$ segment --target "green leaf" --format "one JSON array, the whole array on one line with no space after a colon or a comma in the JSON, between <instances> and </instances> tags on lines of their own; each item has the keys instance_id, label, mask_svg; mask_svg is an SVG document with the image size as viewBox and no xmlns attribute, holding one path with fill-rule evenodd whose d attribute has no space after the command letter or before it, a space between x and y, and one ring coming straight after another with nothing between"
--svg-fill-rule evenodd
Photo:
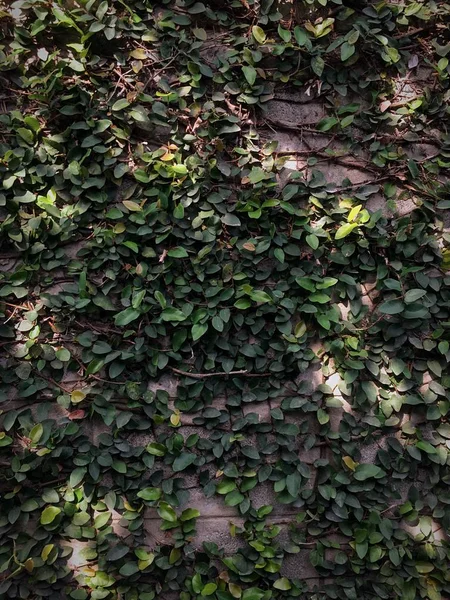
<instances>
[{"instance_id":1,"label":"green leaf","mask_svg":"<svg viewBox=\"0 0 450 600\"><path fill-rule=\"evenodd\" d=\"M254 587L251 587L244 590L242 596L242 600L262 600L263 596L265 596L266 595L264 591L258 588Z\"/></svg>"},{"instance_id":2,"label":"green leaf","mask_svg":"<svg viewBox=\"0 0 450 600\"><path fill-rule=\"evenodd\" d=\"M442 373L442 367L440 363L438 361L434 360L429 360L431 361L427 361L427 365L431 372L432 371L437 377L441 377Z\"/></svg>"},{"instance_id":3,"label":"green leaf","mask_svg":"<svg viewBox=\"0 0 450 600\"><path fill-rule=\"evenodd\" d=\"M368 551L369 547L369 545L367 541L364 541L356 544L355 546L356 552L359 558L362 559L365 557Z\"/></svg>"},{"instance_id":4,"label":"green leaf","mask_svg":"<svg viewBox=\"0 0 450 600\"><path fill-rule=\"evenodd\" d=\"M115 102L111 108L114 111L118 111L123 110L123 109L128 107L130 104L126 99L120 99Z\"/></svg>"},{"instance_id":5,"label":"green leaf","mask_svg":"<svg viewBox=\"0 0 450 600\"><path fill-rule=\"evenodd\" d=\"M163 310L164 309L165 309L167 305L167 303L164 295L158 290L156 290L154 294L155 298L158 302Z\"/></svg>"},{"instance_id":6,"label":"green leaf","mask_svg":"<svg viewBox=\"0 0 450 600\"><path fill-rule=\"evenodd\" d=\"M207 32L202 28L193 28L192 31L193 35L198 39L204 41L208 40L207 39Z\"/></svg>"},{"instance_id":7,"label":"green leaf","mask_svg":"<svg viewBox=\"0 0 450 600\"><path fill-rule=\"evenodd\" d=\"M140 571L139 566L134 562L126 562L119 570L119 574L125 577L129 577Z\"/></svg>"},{"instance_id":8,"label":"green leaf","mask_svg":"<svg viewBox=\"0 0 450 600\"><path fill-rule=\"evenodd\" d=\"M378 309L381 313L390 315L394 315L403 312L404 308L403 302L399 300L390 300L381 304Z\"/></svg>"},{"instance_id":9,"label":"green leaf","mask_svg":"<svg viewBox=\"0 0 450 600\"><path fill-rule=\"evenodd\" d=\"M370 478L379 478L383 477L386 473L379 467L375 465L371 464L359 464L356 468L354 474L354 478L359 481L364 481Z\"/></svg>"},{"instance_id":10,"label":"green leaf","mask_svg":"<svg viewBox=\"0 0 450 600\"><path fill-rule=\"evenodd\" d=\"M204 323L206 324L196 324L192 326L191 335L192 333L192 339L193 341L197 341L199 339L207 332L208 328L208 324Z\"/></svg>"},{"instance_id":11,"label":"green leaf","mask_svg":"<svg viewBox=\"0 0 450 600\"><path fill-rule=\"evenodd\" d=\"M12 444L13 440L13 438L9 436L6 435L5 432L0 432L0 447L4 447Z\"/></svg>"},{"instance_id":12,"label":"green leaf","mask_svg":"<svg viewBox=\"0 0 450 600\"><path fill-rule=\"evenodd\" d=\"M343 225L336 231L335 238L337 240L342 239L349 235L354 229L358 227L358 223L347 223Z\"/></svg>"},{"instance_id":13,"label":"green leaf","mask_svg":"<svg viewBox=\"0 0 450 600\"><path fill-rule=\"evenodd\" d=\"M448 59L444 57L438 61L437 66L439 70L443 71L448 68L449 63L449 59Z\"/></svg>"},{"instance_id":14,"label":"green leaf","mask_svg":"<svg viewBox=\"0 0 450 600\"><path fill-rule=\"evenodd\" d=\"M341 61L344 62L350 58L354 54L356 50L354 45L349 43L350 42L344 42L341 46Z\"/></svg>"},{"instance_id":15,"label":"green leaf","mask_svg":"<svg viewBox=\"0 0 450 600\"><path fill-rule=\"evenodd\" d=\"M96 17L100 22L108 11L108 2L107 0L103 0L99 5L96 12Z\"/></svg>"},{"instance_id":16,"label":"green leaf","mask_svg":"<svg viewBox=\"0 0 450 600\"><path fill-rule=\"evenodd\" d=\"M280 248L276 248L274 251L274 255L277 260L282 264L284 264L285 260L285 255L284 251Z\"/></svg>"},{"instance_id":17,"label":"green leaf","mask_svg":"<svg viewBox=\"0 0 450 600\"><path fill-rule=\"evenodd\" d=\"M319 408L317 412L317 416L318 422L322 425L323 425L329 422L330 418L328 413L324 410L320 408Z\"/></svg>"},{"instance_id":18,"label":"green leaf","mask_svg":"<svg viewBox=\"0 0 450 600\"><path fill-rule=\"evenodd\" d=\"M378 396L378 389L376 385L371 381L362 381L361 386L365 393L370 403L374 404L377 400Z\"/></svg>"},{"instance_id":19,"label":"green leaf","mask_svg":"<svg viewBox=\"0 0 450 600\"><path fill-rule=\"evenodd\" d=\"M347 116L340 120L340 127L343 128L347 127L354 122L355 115L347 115Z\"/></svg>"},{"instance_id":20,"label":"green leaf","mask_svg":"<svg viewBox=\"0 0 450 600\"><path fill-rule=\"evenodd\" d=\"M224 495L236 489L236 484L233 480L229 479L230 480L226 479L222 481L216 486L216 491L218 494L222 494Z\"/></svg>"},{"instance_id":21,"label":"green leaf","mask_svg":"<svg viewBox=\"0 0 450 600\"><path fill-rule=\"evenodd\" d=\"M96 294L98 295L94 296L92 300L95 305L105 310L110 311L114 311L117 309L116 308L110 299L102 294Z\"/></svg>"},{"instance_id":22,"label":"green leaf","mask_svg":"<svg viewBox=\"0 0 450 600\"><path fill-rule=\"evenodd\" d=\"M184 510L180 516L180 522L184 522L195 519L199 517L200 517L200 513L197 509L189 508Z\"/></svg>"},{"instance_id":23,"label":"green leaf","mask_svg":"<svg viewBox=\"0 0 450 600\"><path fill-rule=\"evenodd\" d=\"M119 473L123 474L127 473L127 464L123 461L115 459L116 460L113 460L111 465L114 470Z\"/></svg>"},{"instance_id":24,"label":"green leaf","mask_svg":"<svg viewBox=\"0 0 450 600\"><path fill-rule=\"evenodd\" d=\"M102 369L105 363L104 359L96 358L95 357L89 364L86 370L86 375L96 374L97 373Z\"/></svg>"},{"instance_id":25,"label":"green leaf","mask_svg":"<svg viewBox=\"0 0 450 600\"><path fill-rule=\"evenodd\" d=\"M43 427L41 423L34 425L29 434L29 437L34 444L38 443L43 433Z\"/></svg>"},{"instance_id":26,"label":"green leaf","mask_svg":"<svg viewBox=\"0 0 450 600\"><path fill-rule=\"evenodd\" d=\"M151 454L155 456L160 456L160 457L165 455L167 451L167 449L163 444L157 443L151 443L146 446L146 451Z\"/></svg>"},{"instance_id":27,"label":"green leaf","mask_svg":"<svg viewBox=\"0 0 450 600\"><path fill-rule=\"evenodd\" d=\"M258 183L265 180L267 177L267 173L260 167L253 167L248 176L250 182L254 184Z\"/></svg>"},{"instance_id":28,"label":"green leaf","mask_svg":"<svg viewBox=\"0 0 450 600\"><path fill-rule=\"evenodd\" d=\"M194 14L198 14L202 13L206 11L206 9L205 5L201 2L195 2L194 5L189 8L189 13ZM187 24L189 23L185 23L183 24Z\"/></svg>"},{"instance_id":29,"label":"green leaf","mask_svg":"<svg viewBox=\"0 0 450 600\"><path fill-rule=\"evenodd\" d=\"M437 453L436 448L429 443L429 442L424 441L420 441L416 443L416 447L428 454L435 454Z\"/></svg>"},{"instance_id":30,"label":"green leaf","mask_svg":"<svg viewBox=\"0 0 450 600\"><path fill-rule=\"evenodd\" d=\"M257 25L252 27L252 34L254 38L258 43L263 44L266 39L266 35L263 29Z\"/></svg>"},{"instance_id":31,"label":"green leaf","mask_svg":"<svg viewBox=\"0 0 450 600\"><path fill-rule=\"evenodd\" d=\"M129 551L129 547L124 544L120 543L115 546L109 549L109 550L106 555L106 560L111 561L115 561L119 560L125 556Z\"/></svg>"},{"instance_id":32,"label":"green leaf","mask_svg":"<svg viewBox=\"0 0 450 600\"><path fill-rule=\"evenodd\" d=\"M296 325L294 329L294 334L296 338L301 338L307 332L307 328L306 324L302 321L299 321Z\"/></svg>"},{"instance_id":33,"label":"green leaf","mask_svg":"<svg viewBox=\"0 0 450 600\"><path fill-rule=\"evenodd\" d=\"M232 506L230 507L236 506L241 503L244 499L244 497L238 490L234 490L225 496L225 504L228 506Z\"/></svg>"},{"instance_id":34,"label":"green leaf","mask_svg":"<svg viewBox=\"0 0 450 600\"><path fill-rule=\"evenodd\" d=\"M17 132L22 139L26 142L31 145L34 143L34 137L32 131L26 128L19 128L18 127Z\"/></svg>"},{"instance_id":35,"label":"green leaf","mask_svg":"<svg viewBox=\"0 0 450 600\"><path fill-rule=\"evenodd\" d=\"M157 511L160 517L164 520L169 522L170 523L175 523L177 520L177 516L174 510L170 505L165 502L160 502Z\"/></svg>"},{"instance_id":36,"label":"green leaf","mask_svg":"<svg viewBox=\"0 0 450 600\"><path fill-rule=\"evenodd\" d=\"M35 117L31 115L27 115L24 119L25 124L35 132L39 132L41 128L41 126L39 120Z\"/></svg>"},{"instance_id":37,"label":"green leaf","mask_svg":"<svg viewBox=\"0 0 450 600\"><path fill-rule=\"evenodd\" d=\"M286 591L290 590L292 586L290 582L286 577L282 577L274 582L273 586L274 588L279 590Z\"/></svg>"},{"instance_id":38,"label":"green leaf","mask_svg":"<svg viewBox=\"0 0 450 600\"><path fill-rule=\"evenodd\" d=\"M392 47L388 47L387 49L386 47L387 58L385 54L383 57L386 61L387 62L391 62L395 63L399 61L401 57L400 53L399 52L396 48Z\"/></svg>"},{"instance_id":39,"label":"green leaf","mask_svg":"<svg viewBox=\"0 0 450 600\"><path fill-rule=\"evenodd\" d=\"M418 300L424 296L426 295L426 291L422 289L411 289L406 292L406 293L404 297L404 300L406 304L412 303Z\"/></svg>"},{"instance_id":40,"label":"green leaf","mask_svg":"<svg viewBox=\"0 0 450 600\"><path fill-rule=\"evenodd\" d=\"M162 493L160 488L151 487L147 487L139 491L137 494L138 497L144 500L149 501L159 500L161 496Z\"/></svg>"},{"instance_id":41,"label":"green leaf","mask_svg":"<svg viewBox=\"0 0 450 600\"><path fill-rule=\"evenodd\" d=\"M208 583L202 588L201 593L202 596L209 596L213 594L217 589L217 585L214 583Z\"/></svg>"},{"instance_id":42,"label":"green leaf","mask_svg":"<svg viewBox=\"0 0 450 600\"><path fill-rule=\"evenodd\" d=\"M309 38L307 32L303 29L298 26L297 25L294 29L294 35L297 42L299 46L304 46L308 44Z\"/></svg>"},{"instance_id":43,"label":"green leaf","mask_svg":"<svg viewBox=\"0 0 450 600\"><path fill-rule=\"evenodd\" d=\"M71 356L70 352L67 349L63 348L58 350L57 350L55 354L57 359L63 362L67 362L70 360Z\"/></svg>"},{"instance_id":44,"label":"green leaf","mask_svg":"<svg viewBox=\"0 0 450 600\"><path fill-rule=\"evenodd\" d=\"M72 488L75 488L83 480L85 475L87 471L86 467L79 467L75 469L74 469L71 474L69 479L69 483Z\"/></svg>"},{"instance_id":45,"label":"green leaf","mask_svg":"<svg viewBox=\"0 0 450 600\"><path fill-rule=\"evenodd\" d=\"M335 117L328 117L323 119L318 123L316 127L319 131L326 132L339 123L339 120Z\"/></svg>"},{"instance_id":46,"label":"green leaf","mask_svg":"<svg viewBox=\"0 0 450 600\"><path fill-rule=\"evenodd\" d=\"M195 454L191 453L183 452L174 460L172 467L173 472L179 472L184 470L193 464L197 458Z\"/></svg>"},{"instance_id":47,"label":"green leaf","mask_svg":"<svg viewBox=\"0 0 450 600\"><path fill-rule=\"evenodd\" d=\"M311 61L311 66L314 73L319 77L321 77L323 73L325 65L325 63L322 57L320 56L315 56Z\"/></svg>"},{"instance_id":48,"label":"green leaf","mask_svg":"<svg viewBox=\"0 0 450 600\"><path fill-rule=\"evenodd\" d=\"M181 549L179 548L172 548L172 549L169 555L169 564L174 564L180 559L181 555Z\"/></svg>"},{"instance_id":49,"label":"green leaf","mask_svg":"<svg viewBox=\"0 0 450 600\"><path fill-rule=\"evenodd\" d=\"M420 177L420 172L416 162L414 160L410 159L408 161L408 169L413 179L416 179Z\"/></svg>"},{"instance_id":50,"label":"green leaf","mask_svg":"<svg viewBox=\"0 0 450 600\"><path fill-rule=\"evenodd\" d=\"M174 218L179 219L183 219L184 217L184 206L180 203L176 205L173 211L173 214Z\"/></svg>"},{"instance_id":51,"label":"green leaf","mask_svg":"<svg viewBox=\"0 0 450 600\"><path fill-rule=\"evenodd\" d=\"M298 285L307 290L313 292L315 291L316 287L313 281L308 277L296 277L295 280Z\"/></svg>"},{"instance_id":52,"label":"green leaf","mask_svg":"<svg viewBox=\"0 0 450 600\"><path fill-rule=\"evenodd\" d=\"M329 302L331 297L324 293L320 293L318 292L310 295L308 298L309 301L314 302L321 304L324 304Z\"/></svg>"},{"instance_id":53,"label":"green leaf","mask_svg":"<svg viewBox=\"0 0 450 600\"><path fill-rule=\"evenodd\" d=\"M301 476L298 472L294 472L286 477L286 487L290 495L297 499L299 494L301 485Z\"/></svg>"},{"instance_id":54,"label":"green leaf","mask_svg":"<svg viewBox=\"0 0 450 600\"><path fill-rule=\"evenodd\" d=\"M202 579L200 574L198 573L197 573L193 576L192 581L192 587L194 591L196 594L200 594L201 591L203 587Z\"/></svg>"},{"instance_id":55,"label":"green leaf","mask_svg":"<svg viewBox=\"0 0 450 600\"><path fill-rule=\"evenodd\" d=\"M140 316L140 312L132 307L128 307L128 308L122 311L115 315L114 320L116 326L125 326L135 320Z\"/></svg>"},{"instance_id":56,"label":"green leaf","mask_svg":"<svg viewBox=\"0 0 450 600\"><path fill-rule=\"evenodd\" d=\"M182 247L177 247L171 249L167 252L168 256L176 258L184 258L188 257L188 254L186 250Z\"/></svg>"},{"instance_id":57,"label":"green leaf","mask_svg":"<svg viewBox=\"0 0 450 600\"><path fill-rule=\"evenodd\" d=\"M243 65L242 70L247 81L250 85L252 85L256 82L257 73L256 69L250 66L244 66Z\"/></svg>"},{"instance_id":58,"label":"green leaf","mask_svg":"<svg viewBox=\"0 0 450 600\"><path fill-rule=\"evenodd\" d=\"M419 561L421 562L416 562L415 566L418 573L424 575L422 574L427 574L433 571L435 568L432 563L427 562Z\"/></svg>"},{"instance_id":59,"label":"green leaf","mask_svg":"<svg viewBox=\"0 0 450 600\"><path fill-rule=\"evenodd\" d=\"M291 39L291 32L288 30L281 27L281 25L279 25L278 28L278 34L282 40L286 43L289 43Z\"/></svg>"},{"instance_id":60,"label":"green leaf","mask_svg":"<svg viewBox=\"0 0 450 600\"><path fill-rule=\"evenodd\" d=\"M438 434L447 439L450 439L450 424L442 424L437 428Z\"/></svg>"},{"instance_id":61,"label":"green leaf","mask_svg":"<svg viewBox=\"0 0 450 600\"><path fill-rule=\"evenodd\" d=\"M222 332L224 329L224 323L222 319L218 316L217 315L213 317L212 321L212 325L215 330L219 332Z\"/></svg>"},{"instance_id":62,"label":"green leaf","mask_svg":"<svg viewBox=\"0 0 450 600\"><path fill-rule=\"evenodd\" d=\"M318 248L320 244L319 238L314 234L310 234L306 236L306 241L309 246L314 250L318 249Z\"/></svg>"},{"instance_id":63,"label":"green leaf","mask_svg":"<svg viewBox=\"0 0 450 600\"><path fill-rule=\"evenodd\" d=\"M370 548L369 557L369 561L372 563L376 562L381 558L383 554L383 549L379 546L373 546Z\"/></svg>"},{"instance_id":64,"label":"green leaf","mask_svg":"<svg viewBox=\"0 0 450 600\"><path fill-rule=\"evenodd\" d=\"M30 191L26 191L21 195L15 195L14 200L20 203L30 203L35 201L36 199L35 195L31 192Z\"/></svg>"},{"instance_id":65,"label":"green leaf","mask_svg":"<svg viewBox=\"0 0 450 600\"><path fill-rule=\"evenodd\" d=\"M223 223L228 226L233 226L237 227L241 225L241 222L239 218L235 215L230 213L226 213L222 218L222 223Z\"/></svg>"},{"instance_id":66,"label":"green leaf","mask_svg":"<svg viewBox=\"0 0 450 600\"><path fill-rule=\"evenodd\" d=\"M74 59L70 61L68 65L71 69L77 72L83 72L85 71L85 67L84 64L77 60Z\"/></svg>"},{"instance_id":67,"label":"green leaf","mask_svg":"<svg viewBox=\"0 0 450 600\"><path fill-rule=\"evenodd\" d=\"M185 164L177 164L171 166L172 171L177 175L186 175L188 174L188 170Z\"/></svg>"},{"instance_id":68,"label":"green leaf","mask_svg":"<svg viewBox=\"0 0 450 600\"><path fill-rule=\"evenodd\" d=\"M61 508L54 506L47 506L42 513L40 519L40 523L43 525L47 525L52 523L55 519L61 512Z\"/></svg>"},{"instance_id":69,"label":"green leaf","mask_svg":"<svg viewBox=\"0 0 450 600\"><path fill-rule=\"evenodd\" d=\"M317 289L327 289L337 284L339 280L337 278L331 277L324 277L322 281L321 282L317 284Z\"/></svg>"},{"instance_id":70,"label":"green leaf","mask_svg":"<svg viewBox=\"0 0 450 600\"><path fill-rule=\"evenodd\" d=\"M53 14L56 20L60 23L67 25L76 29L79 33L83 34L83 32L76 24L74 20L65 13L58 7L53 6L52 10Z\"/></svg>"},{"instance_id":71,"label":"green leaf","mask_svg":"<svg viewBox=\"0 0 450 600\"><path fill-rule=\"evenodd\" d=\"M94 520L94 527L97 529L102 529L109 521L111 517L111 512L107 511L97 515Z\"/></svg>"},{"instance_id":72,"label":"green leaf","mask_svg":"<svg viewBox=\"0 0 450 600\"><path fill-rule=\"evenodd\" d=\"M187 319L186 315L180 310L172 307L170 307L163 310L161 314L162 321L175 322L181 322Z\"/></svg>"},{"instance_id":73,"label":"green leaf","mask_svg":"<svg viewBox=\"0 0 450 600\"><path fill-rule=\"evenodd\" d=\"M263 291L259 290L255 290L255 291L250 292L250 298L255 302L263 304L264 303L269 303L273 302L271 296L267 293Z\"/></svg>"},{"instance_id":74,"label":"green leaf","mask_svg":"<svg viewBox=\"0 0 450 600\"><path fill-rule=\"evenodd\" d=\"M139 204L133 201L127 200L123 200L122 202L125 207L131 212L138 212L142 211L142 206Z\"/></svg>"}]
</instances>

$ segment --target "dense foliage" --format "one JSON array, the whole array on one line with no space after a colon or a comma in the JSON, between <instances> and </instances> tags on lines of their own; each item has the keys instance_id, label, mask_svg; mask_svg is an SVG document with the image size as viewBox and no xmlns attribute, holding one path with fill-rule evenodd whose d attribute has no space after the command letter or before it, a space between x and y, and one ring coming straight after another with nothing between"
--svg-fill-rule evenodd
<instances>
[{"instance_id":1,"label":"dense foliage","mask_svg":"<svg viewBox=\"0 0 450 600\"><path fill-rule=\"evenodd\" d=\"M312 0L277 5L276 0L162 0L18 0L0 10L0 177L0 349L0 598L163 599L260 600L302 598L396 598L450 598L449 555L450 505L450 304L450 235L445 228L450 160L449 101L450 4L436 0L362 1ZM229 555L211 540L199 548L194 534L200 511L188 499L193 480L211 500L237 511L229 533L239 541L239 550ZM328 114L312 127L277 122L265 107L284 88L323 101ZM286 179L284 155L270 137L280 126L297 136L328 136L329 148L299 152L306 163ZM331 184L320 167L329 159L365 169L367 182ZM315 578L286 574L285 563L304 553L316 571ZM273 489L274 506L255 504L254 493L261 485ZM414 77L423 79L421 90L405 100L400 93ZM287 504L287 532L269 515ZM156 543L148 532L149 516L160 519L161 533ZM375 212L368 203L377 193L385 207ZM414 210L400 216L396 208L407 200ZM413 153L418 141L427 144L422 159ZM305 459L316 448L312 465Z\"/></svg>"}]
</instances>

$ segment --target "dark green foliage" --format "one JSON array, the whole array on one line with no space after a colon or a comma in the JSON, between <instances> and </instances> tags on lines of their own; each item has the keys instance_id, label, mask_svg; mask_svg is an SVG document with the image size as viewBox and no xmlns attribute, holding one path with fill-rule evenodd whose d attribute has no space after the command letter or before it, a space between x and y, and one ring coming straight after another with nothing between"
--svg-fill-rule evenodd
<instances>
[{"instance_id":1,"label":"dark green foliage","mask_svg":"<svg viewBox=\"0 0 450 600\"><path fill-rule=\"evenodd\" d=\"M43 598L151 600L155 598L269 600L273 598L388 598L444 600L450 596L449 554L450 342L450 235L445 225L448 202L449 3L425 0L377 3L306 0L293 7L270 0L197 1L193 0L21 0L0 11L0 178L0 347L0 598ZM242 543L231 555L211 541L195 548L195 526L201 512L189 504L188 477L201 487L206 498L237 511L229 533ZM277 119L266 106L283 87L323 99L327 115L306 127ZM321 152L299 151L304 163L282 187L278 178L288 158L270 138L270 127L299 136L325 136L331 143ZM330 160L368 173L362 184L328 182L323 166ZM254 502L254 492L265 486L273 490L275 503L286 509L289 536L271 516L273 507ZM306 553L316 573L311 582L301 573L287 577L284 568L291 555ZM421 89L404 100L401 92L417 69L425 69ZM415 209L403 216L395 208L408 200ZM367 210L377 193L385 210ZM413 150L418 141L427 144L421 157ZM150 527L156 521L160 530L156 538Z\"/></svg>"}]
</instances>

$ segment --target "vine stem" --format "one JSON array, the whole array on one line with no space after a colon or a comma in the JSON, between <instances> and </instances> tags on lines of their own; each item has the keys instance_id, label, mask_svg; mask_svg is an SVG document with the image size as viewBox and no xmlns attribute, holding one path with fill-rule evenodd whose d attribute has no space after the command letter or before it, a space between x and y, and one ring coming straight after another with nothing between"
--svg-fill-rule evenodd
<instances>
[{"instance_id":1,"label":"vine stem","mask_svg":"<svg viewBox=\"0 0 450 600\"><path fill-rule=\"evenodd\" d=\"M29 311L31 310L30 308L22 305L18 305L1 300L1 303L13 308L18 309Z\"/></svg>"},{"instance_id":2,"label":"vine stem","mask_svg":"<svg viewBox=\"0 0 450 600\"><path fill-rule=\"evenodd\" d=\"M36 369L33 369L33 371L36 375L38 377L45 380L46 381L59 388L66 393L71 394L73 390L70 390L63 385L57 382L53 379L41 373Z\"/></svg>"},{"instance_id":3,"label":"vine stem","mask_svg":"<svg viewBox=\"0 0 450 600\"><path fill-rule=\"evenodd\" d=\"M426 31L432 29L437 25L433 23L423 27L416 28L392 37L397 40L398 40L417 35Z\"/></svg>"}]
</instances>

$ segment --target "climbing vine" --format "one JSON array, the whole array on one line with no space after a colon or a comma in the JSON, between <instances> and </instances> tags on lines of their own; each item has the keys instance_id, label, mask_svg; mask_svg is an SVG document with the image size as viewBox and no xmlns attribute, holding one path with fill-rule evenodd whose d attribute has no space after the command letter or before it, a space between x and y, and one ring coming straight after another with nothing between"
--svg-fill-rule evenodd
<instances>
[{"instance_id":1,"label":"climbing vine","mask_svg":"<svg viewBox=\"0 0 450 600\"><path fill-rule=\"evenodd\" d=\"M0 3L0 394L0 598L243 600L390 598L444 600L449 597L450 469L450 361L449 104L450 4L441 1L271 0L20 0ZM313 123L293 122L272 108L284 96L307 112L319 104L325 112ZM226 537L205 535L202 509L210 503L225 512ZM277 140L280 132L298 141L296 150L283 150ZM344 172L339 182L330 178L330 163Z\"/></svg>"}]
</instances>

